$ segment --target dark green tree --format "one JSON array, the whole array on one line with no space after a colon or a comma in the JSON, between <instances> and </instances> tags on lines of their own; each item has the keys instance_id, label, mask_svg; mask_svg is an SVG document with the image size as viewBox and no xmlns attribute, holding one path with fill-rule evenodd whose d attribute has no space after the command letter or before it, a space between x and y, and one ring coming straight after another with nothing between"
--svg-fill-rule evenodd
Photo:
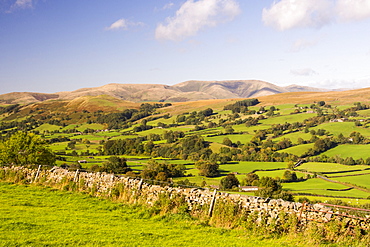
<instances>
[{"instance_id":1,"label":"dark green tree","mask_svg":"<svg viewBox=\"0 0 370 247\"><path fill-rule=\"evenodd\" d=\"M221 179L220 184L220 189L223 190L227 190L235 188L233 187L238 187L240 183L239 182L239 181L234 174L228 174L227 176Z\"/></svg>"},{"instance_id":2,"label":"dark green tree","mask_svg":"<svg viewBox=\"0 0 370 247\"><path fill-rule=\"evenodd\" d=\"M124 174L127 172L133 170L127 166L126 160L127 159L116 156L112 156L108 159L109 160L102 165L104 166L100 168L100 171L103 172L120 174Z\"/></svg>"},{"instance_id":3,"label":"dark green tree","mask_svg":"<svg viewBox=\"0 0 370 247\"><path fill-rule=\"evenodd\" d=\"M217 176L220 174L219 171L219 166L217 163L201 160L200 160L195 163L195 167L199 170L199 174L200 176L213 177Z\"/></svg>"}]
</instances>

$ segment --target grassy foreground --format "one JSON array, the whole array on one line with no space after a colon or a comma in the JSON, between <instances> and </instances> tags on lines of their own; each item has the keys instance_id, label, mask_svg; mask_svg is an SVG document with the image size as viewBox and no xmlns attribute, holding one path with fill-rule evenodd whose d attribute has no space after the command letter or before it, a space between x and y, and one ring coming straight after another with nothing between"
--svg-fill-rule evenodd
<instances>
[{"instance_id":1,"label":"grassy foreground","mask_svg":"<svg viewBox=\"0 0 370 247\"><path fill-rule=\"evenodd\" d=\"M229 230L211 227L198 220L194 220L188 216L176 214L161 216L153 216L152 211L142 207L124 205L78 193L64 192L49 188L43 188L35 186L16 185L8 183L0 182L0 246L143 246L297 246L305 242L300 238L285 237L276 239L271 236L238 230Z\"/></svg>"},{"instance_id":2,"label":"grassy foreground","mask_svg":"<svg viewBox=\"0 0 370 247\"><path fill-rule=\"evenodd\" d=\"M319 242L326 243L319 236L299 234L294 233L276 236L263 229L254 229L245 230L216 228L209 226L204 222L194 219L187 215L175 214L157 215L155 211L141 206L125 205L79 193L60 191L55 189L36 186L22 185L0 182L0 246L134 246L319 246ZM322 246L366 246L365 242L350 240L337 244L326 244Z\"/></svg>"}]
</instances>

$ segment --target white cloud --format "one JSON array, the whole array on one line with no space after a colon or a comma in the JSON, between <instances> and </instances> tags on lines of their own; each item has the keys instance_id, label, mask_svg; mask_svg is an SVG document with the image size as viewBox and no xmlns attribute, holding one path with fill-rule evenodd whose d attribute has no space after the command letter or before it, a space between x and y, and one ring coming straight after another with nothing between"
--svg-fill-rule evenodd
<instances>
[{"instance_id":1,"label":"white cloud","mask_svg":"<svg viewBox=\"0 0 370 247\"><path fill-rule=\"evenodd\" d=\"M120 19L110 25L109 27L106 27L106 30L128 30L129 27L136 26L140 26L145 25L141 22L132 22L124 19Z\"/></svg>"},{"instance_id":2,"label":"white cloud","mask_svg":"<svg viewBox=\"0 0 370 247\"><path fill-rule=\"evenodd\" d=\"M332 21L331 1L327 0L283 0L279 2L274 2L269 9L263 8L262 18L263 22L267 25L275 28L282 31L298 27L321 27L327 24Z\"/></svg>"},{"instance_id":3,"label":"white cloud","mask_svg":"<svg viewBox=\"0 0 370 247\"><path fill-rule=\"evenodd\" d=\"M262 14L262 19L265 25L273 27L281 31L302 27L310 27L319 28L336 21L355 21L370 18L370 0L281 0L281 1L273 3L270 8L264 8Z\"/></svg>"},{"instance_id":4,"label":"white cloud","mask_svg":"<svg viewBox=\"0 0 370 247\"><path fill-rule=\"evenodd\" d=\"M305 68L303 69L299 69L291 70L291 74L298 76L312 76L317 74L317 72L310 68Z\"/></svg>"},{"instance_id":5,"label":"white cloud","mask_svg":"<svg viewBox=\"0 0 370 247\"><path fill-rule=\"evenodd\" d=\"M338 16L340 20L348 21L365 19L370 17L370 0L338 0L337 2L336 11Z\"/></svg>"},{"instance_id":6,"label":"white cloud","mask_svg":"<svg viewBox=\"0 0 370 247\"><path fill-rule=\"evenodd\" d=\"M36 0L22 0L10 1L12 2L11 4L9 0L9 3L10 5L7 4L8 2L7 0L2 1L6 3L4 4L9 6L7 7L6 8L5 13L11 13L19 9L22 9L33 8L34 5Z\"/></svg>"},{"instance_id":7,"label":"white cloud","mask_svg":"<svg viewBox=\"0 0 370 247\"><path fill-rule=\"evenodd\" d=\"M233 20L241 11L238 4L235 0L201 0L197 1L191 0L187 0L176 13L175 17L170 17L166 19L165 24L159 24L156 29L155 34L156 39L161 40L171 40L175 41L184 39L186 37L193 36L206 27L213 27L221 23Z\"/></svg>"},{"instance_id":8,"label":"white cloud","mask_svg":"<svg viewBox=\"0 0 370 247\"><path fill-rule=\"evenodd\" d=\"M33 4L32 5L32 0L16 0L16 1L12 7L13 8L21 8L23 9L28 8L32 8Z\"/></svg>"}]
</instances>

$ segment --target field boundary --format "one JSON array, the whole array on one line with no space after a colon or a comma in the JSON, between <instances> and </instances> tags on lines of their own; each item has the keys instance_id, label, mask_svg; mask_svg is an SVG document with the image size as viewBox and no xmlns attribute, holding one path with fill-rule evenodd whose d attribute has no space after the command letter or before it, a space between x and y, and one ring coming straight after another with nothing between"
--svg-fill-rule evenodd
<instances>
[{"instance_id":1,"label":"field boundary","mask_svg":"<svg viewBox=\"0 0 370 247\"><path fill-rule=\"evenodd\" d=\"M33 169L17 166L0 168L0 179L9 181L40 184L62 188L64 190L73 190L87 192L94 196L109 198L118 198L128 203L142 203L150 206L154 206L164 200L170 200L172 205L182 201L192 215L208 215L208 217L223 217L225 206L230 205L233 209L233 217L241 217L236 212L245 215L256 215L256 222L266 221L275 224L286 220L286 215L292 215L299 218L299 223L304 225L308 224L306 218L313 219L318 222L328 222L335 219L342 220L349 217L352 220L347 225L353 227L359 227L370 231L370 218L354 218L356 216L336 215L331 208L321 204L311 204L285 201L281 199L262 198L237 194L230 194L217 191L218 190L211 191L207 189L174 187L166 186L154 185L144 182L142 179L132 178L99 172L95 173L79 172L78 170L74 172L63 169L59 167L54 167L50 170L42 170L40 165L38 169Z\"/></svg>"}]
</instances>

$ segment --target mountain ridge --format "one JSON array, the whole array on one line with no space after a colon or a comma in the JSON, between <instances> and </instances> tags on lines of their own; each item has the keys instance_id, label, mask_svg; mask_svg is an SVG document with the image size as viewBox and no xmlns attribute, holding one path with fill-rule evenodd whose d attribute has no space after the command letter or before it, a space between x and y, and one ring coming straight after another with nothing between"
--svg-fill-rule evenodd
<instances>
[{"instance_id":1,"label":"mountain ridge","mask_svg":"<svg viewBox=\"0 0 370 247\"><path fill-rule=\"evenodd\" d=\"M266 96L279 93L294 92L317 92L334 91L325 89L294 85L284 87L278 86L268 82L257 80L236 80L214 81L206 81L190 80L173 85L155 84L131 84L111 83L98 87L82 88L72 91L65 91L53 93L15 92L0 95L0 103L5 104L24 104L41 102L47 100L70 100L85 96L91 96L108 95L123 100L135 102L155 101L158 102L182 102L213 99L244 98Z\"/></svg>"}]
</instances>

